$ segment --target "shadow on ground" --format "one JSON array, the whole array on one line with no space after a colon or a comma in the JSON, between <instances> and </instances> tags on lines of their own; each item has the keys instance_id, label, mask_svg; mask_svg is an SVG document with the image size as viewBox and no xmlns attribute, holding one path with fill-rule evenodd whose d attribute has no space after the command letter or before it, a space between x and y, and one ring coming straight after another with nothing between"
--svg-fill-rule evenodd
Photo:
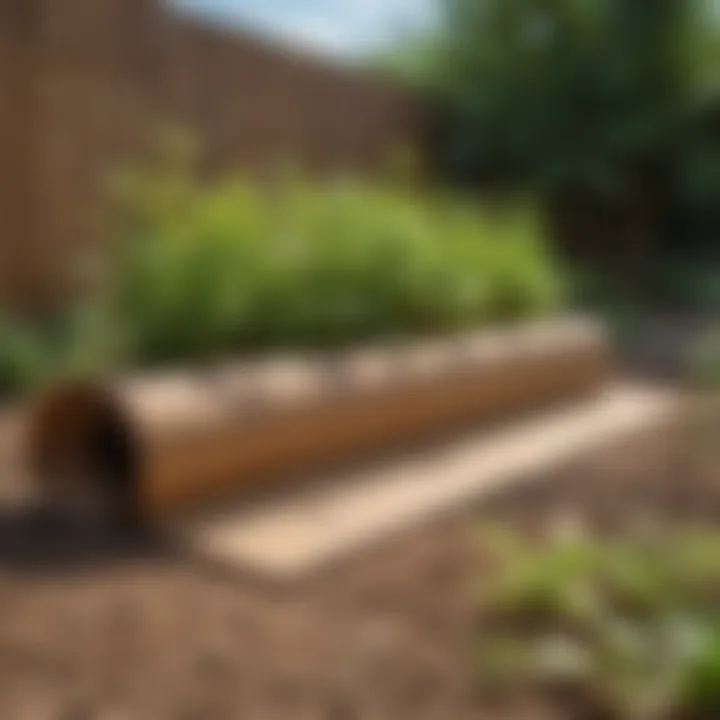
<instances>
[{"instance_id":1,"label":"shadow on ground","mask_svg":"<svg viewBox=\"0 0 720 720\"><path fill-rule=\"evenodd\" d=\"M103 527L96 524L82 523L57 516L33 507L19 509L0 509L0 566L8 569L39 573L80 572L122 563L151 559L170 559L178 554L166 541L150 531L136 528Z\"/></svg>"}]
</instances>

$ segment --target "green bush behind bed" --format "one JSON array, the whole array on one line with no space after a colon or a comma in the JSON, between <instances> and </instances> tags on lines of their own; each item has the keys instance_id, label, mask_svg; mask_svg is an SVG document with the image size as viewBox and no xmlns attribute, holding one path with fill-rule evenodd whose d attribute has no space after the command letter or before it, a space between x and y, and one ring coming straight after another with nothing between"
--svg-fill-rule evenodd
<instances>
[{"instance_id":1,"label":"green bush behind bed","mask_svg":"<svg viewBox=\"0 0 720 720\"><path fill-rule=\"evenodd\" d=\"M394 335L450 331L478 324L525 318L553 312L562 301L563 289L559 272L543 238L541 223L531 208L515 206L489 209L449 196L415 193L390 184L364 184L359 182L313 183L295 178L276 185L270 193L245 180L226 180L200 187L181 174L155 168L135 176L130 186L129 211L120 244L110 312L127 331L136 362L163 362L284 346L325 347Z\"/></svg>"},{"instance_id":2,"label":"green bush behind bed","mask_svg":"<svg viewBox=\"0 0 720 720\"><path fill-rule=\"evenodd\" d=\"M95 287L102 289L48 328L6 323L0 330L0 393L27 386L62 367L123 365L132 367L209 359L217 356L282 348L323 348L406 334L445 332L488 323L504 322L551 313L562 303L564 291L561 275L544 239L541 222L532 207L519 203L488 208L447 194L399 188L397 183L313 182L293 176L264 188L244 179L226 179L200 184L179 162L164 162L134 170L122 183L122 216L111 251L96 269Z\"/></svg>"}]
</instances>

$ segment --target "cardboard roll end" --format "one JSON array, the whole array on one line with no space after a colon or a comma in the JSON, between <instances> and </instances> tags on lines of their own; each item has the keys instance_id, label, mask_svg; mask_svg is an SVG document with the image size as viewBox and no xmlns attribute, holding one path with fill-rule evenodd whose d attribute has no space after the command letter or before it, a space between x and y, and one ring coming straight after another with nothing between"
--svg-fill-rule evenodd
<instances>
[{"instance_id":1,"label":"cardboard roll end","mask_svg":"<svg viewBox=\"0 0 720 720\"><path fill-rule=\"evenodd\" d=\"M28 433L28 455L31 473L38 487L42 503L54 512L77 519L105 522L134 522L141 516L138 504L142 453L136 429L116 398L108 391L91 383L75 382L56 387L41 397L31 417Z\"/></svg>"}]
</instances>

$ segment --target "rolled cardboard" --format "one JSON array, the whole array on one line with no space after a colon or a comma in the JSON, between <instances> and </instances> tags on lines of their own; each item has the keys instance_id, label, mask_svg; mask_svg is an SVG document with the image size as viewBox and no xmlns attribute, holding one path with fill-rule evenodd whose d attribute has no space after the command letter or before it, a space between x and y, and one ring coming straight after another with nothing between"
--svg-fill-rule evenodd
<instances>
[{"instance_id":1,"label":"rolled cardboard","mask_svg":"<svg viewBox=\"0 0 720 720\"><path fill-rule=\"evenodd\" d=\"M79 382L61 384L41 396L31 417L30 459L43 489L57 499L96 492L117 511L153 521L185 510L200 502L223 498L227 493L262 488L303 472L428 439L434 435L599 391L610 371L607 337L599 323L587 318L564 318L550 321L439 338L415 340L320 355L294 355L220 364L208 369L179 370L107 383Z\"/></svg>"}]
</instances>

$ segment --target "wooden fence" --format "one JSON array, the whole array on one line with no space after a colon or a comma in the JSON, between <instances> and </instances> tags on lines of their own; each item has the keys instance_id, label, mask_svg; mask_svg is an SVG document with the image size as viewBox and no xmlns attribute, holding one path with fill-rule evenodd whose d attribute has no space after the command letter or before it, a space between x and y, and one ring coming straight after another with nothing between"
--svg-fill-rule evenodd
<instances>
[{"instance_id":1,"label":"wooden fence","mask_svg":"<svg viewBox=\"0 0 720 720\"><path fill-rule=\"evenodd\" d=\"M35 307L55 304L73 285L71 269L87 249L97 247L106 236L111 180L116 169L143 151L150 129L166 122L188 128L201 142L204 166L212 171L238 167L254 172L293 162L321 172L347 171L374 172L397 146L416 143L425 131L425 110L422 100L409 90L369 75L278 49L252 37L186 20L152 0L0 0L0 285L3 301Z\"/></svg>"}]
</instances>

